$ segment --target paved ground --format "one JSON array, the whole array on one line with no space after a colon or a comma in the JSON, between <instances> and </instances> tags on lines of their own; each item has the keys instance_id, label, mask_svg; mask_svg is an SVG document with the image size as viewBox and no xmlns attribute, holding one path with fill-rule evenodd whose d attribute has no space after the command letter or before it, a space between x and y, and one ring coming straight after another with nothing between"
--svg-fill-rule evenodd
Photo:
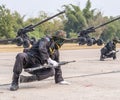
<instances>
[{"instance_id":1,"label":"paved ground","mask_svg":"<svg viewBox=\"0 0 120 100\"><path fill-rule=\"evenodd\" d=\"M0 53L0 100L120 100L120 53L117 54L118 59L114 60L110 59L106 59L106 61L99 61L100 51L99 49L84 49L80 50L62 50L60 51L61 55L61 61L67 61L76 60L76 62L62 66L63 74L63 76L67 82L68 81L72 84L70 85L62 85L54 84L54 78L52 77L48 79L42 81L29 83L20 84L20 89L17 91L13 92L9 91L9 85L6 85L2 86L2 84L6 84L11 82L12 76L12 70L17 52L14 52ZM22 74L26 74L24 71Z\"/></svg>"}]
</instances>

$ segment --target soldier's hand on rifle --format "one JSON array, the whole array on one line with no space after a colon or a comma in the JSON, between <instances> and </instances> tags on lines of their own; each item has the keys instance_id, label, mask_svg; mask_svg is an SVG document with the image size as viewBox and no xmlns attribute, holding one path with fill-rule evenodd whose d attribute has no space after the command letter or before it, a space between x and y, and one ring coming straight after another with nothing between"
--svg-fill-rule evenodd
<instances>
[{"instance_id":1,"label":"soldier's hand on rifle","mask_svg":"<svg viewBox=\"0 0 120 100\"><path fill-rule=\"evenodd\" d=\"M50 64L51 64L55 67L57 67L59 65L57 61L56 63L56 61L51 59L50 57L47 61L49 65Z\"/></svg>"}]
</instances>

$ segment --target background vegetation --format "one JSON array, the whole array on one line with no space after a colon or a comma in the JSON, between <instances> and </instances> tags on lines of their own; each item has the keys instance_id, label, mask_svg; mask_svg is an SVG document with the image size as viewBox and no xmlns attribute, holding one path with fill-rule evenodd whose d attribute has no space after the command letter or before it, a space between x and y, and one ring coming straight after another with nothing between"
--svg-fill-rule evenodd
<instances>
[{"instance_id":1,"label":"background vegetation","mask_svg":"<svg viewBox=\"0 0 120 100\"><path fill-rule=\"evenodd\" d=\"M48 34L52 34L56 32L57 30L61 30L61 29L67 32L69 38L73 37L77 37L79 31L86 29L92 26L96 26L106 22L114 18L111 16L103 16L101 12L96 9L91 9L91 4L90 0L88 0L86 3L86 4L85 8L81 9L80 6L69 4L71 5L64 5L62 6L66 9L66 13L55 18L42 24L34 29L36 30L28 34L32 37L33 36L37 38L37 39L42 37L43 36ZM29 25L31 24L35 24L49 17L48 14L42 11L41 10L39 14L37 17L33 18L29 18L26 20L25 21L25 16L26 15L22 16L16 11L12 13L10 10L11 9L6 8L5 5L0 5L0 39L2 39L15 38L16 34L19 29ZM120 38L120 20L118 20L116 21L98 29L97 29L95 33L90 34L92 37L99 38L99 37L103 39L106 42L112 39L116 36L119 38ZM118 17L117 15L116 17Z\"/></svg>"}]
</instances>

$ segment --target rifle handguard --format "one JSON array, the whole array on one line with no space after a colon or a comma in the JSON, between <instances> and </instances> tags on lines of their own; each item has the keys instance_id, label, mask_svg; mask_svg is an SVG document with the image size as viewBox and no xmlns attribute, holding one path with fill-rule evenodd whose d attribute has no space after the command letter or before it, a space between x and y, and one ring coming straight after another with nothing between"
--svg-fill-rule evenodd
<instances>
[{"instance_id":1,"label":"rifle handguard","mask_svg":"<svg viewBox=\"0 0 120 100\"><path fill-rule=\"evenodd\" d=\"M32 72L36 70L39 70L45 68L56 68L57 66L49 65L45 65L43 66L36 67L34 68L28 68L23 70L26 72ZM64 65L70 63L75 62L75 60L71 61L64 61L59 63L58 66L61 65Z\"/></svg>"}]
</instances>

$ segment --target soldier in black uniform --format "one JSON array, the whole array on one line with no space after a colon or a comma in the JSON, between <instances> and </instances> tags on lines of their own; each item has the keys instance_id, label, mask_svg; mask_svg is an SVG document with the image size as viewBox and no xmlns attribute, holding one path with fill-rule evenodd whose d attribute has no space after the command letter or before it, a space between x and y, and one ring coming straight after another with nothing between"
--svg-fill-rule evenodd
<instances>
[{"instance_id":1,"label":"soldier in black uniform","mask_svg":"<svg viewBox=\"0 0 120 100\"><path fill-rule=\"evenodd\" d=\"M108 42L101 50L101 52L100 61L104 61L105 58L111 58L112 57L115 61L116 57L116 51L117 53L116 48L116 44L119 43L120 43L120 40L116 38L112 39L114 40Z\"/></svg>"},{"instance_id":2,"label":"soldier in black uniform","mask_svg":"<svg viewBox=\"0 0 120 100\"><path fill-rule=\"evenodd\" d=\"M58 66L59 59L59 49L63 44L65 40L66 34L64 31L60 30L58 31L57 31L55 35L50 37L51 36L47 36L41 39L29 49L28 50L24 50L24 52L22 53L17 54L16 59L13 70L13 76L11 85L10 90L13 91L17 90L19 87L19 77L21 83L24 82L30 82L38 80L38 81L44 79L45 79L51 76L55 76L55 83L65 84L69 84L68 82L64 81L63 76L62 78L62 73L61 68L62 67ZM58 67L52 68L45 68L31 72L32 76L26 76L20 75L22 71L22 69L31 68L36 67L40 65L44 65L45 63L49 64L48 63Z\"/></svg>"}]
</instances>

